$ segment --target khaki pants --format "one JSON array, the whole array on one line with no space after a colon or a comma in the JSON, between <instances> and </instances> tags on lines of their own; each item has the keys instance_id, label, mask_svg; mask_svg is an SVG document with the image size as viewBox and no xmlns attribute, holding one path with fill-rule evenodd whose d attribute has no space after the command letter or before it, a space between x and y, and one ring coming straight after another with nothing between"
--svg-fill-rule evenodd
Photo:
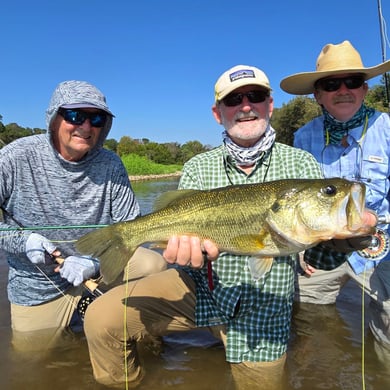
<instances>
[{"instance_id":1,"label":"khaki pants","mask_svg":"<svg viewBox=\"0 0 390 390\"><path fill-rule=\"evenodd\" d=\"M13 344L15 349L21 351L46 349L56 346L63 341L64 337L69 335L70 333L68 328L75 310L84 290L82 286L70 288L64 295L52 301L36 306L23 306L11 304L11 324L13 332ZM162 256L154 251L140 247L137 250L129 261L126 271L120 278L119 283L125 278L136 279L166 269L166 263Z\"/></svg>"},{"instance_id":2,"label":"khaki pants","mask_svg":"<svg viewBox=\"0 0 390 390\"><path fill-rule=\"evenodd\" d=\"M194 315L195 309L195 283L184 271L171 268L167 270L130 283L116 287L94 301L87 311L84 324L94 376L97 381L108 386L122 386L127 381L135 385L141 381L143 374L137 351L137 343L144 338L158 338L172 332L190 330L195 329ZM285 357L275 362L268 362L232 364L232 373L237 383L255 383L264 382L264 377L271 376L270 383L281 378L285 361ZM207 329L215 336L220 338L226 346L225 326L220 326ZM127 366L125 370L125 359ZM278 387L267 387L271 389Z\"/></svg>"},{"instance_id":3,"label":"khaki pants","mask_svg":"<svg viewBox=\"0 0 390 390\"><path fill-rule=\"evenodd\" d=\"M287 382L285 373L286 353L279 359L272 362L243 362L239 364L231 364L232 373L235 389L250 390L254 389L275 390L285 389Z\"/></svg>"},{"instance_id":4,"label":"khaki pants","mask_svg":"<svg viewBox=\"0 0 390 390\"><path fill-rule=\"evenodd\" d=\"M390 367L390 260L384 260L376 267L368 270L358 275L355 274L348 262L344 263L336 269L328 271L317 270L311 277L306 277L301 275L297 276L295 300L299 302L319 304L330 304L335 303L341 289L349 279L353 279L364 291L370 298L370 303L368 307L369 321L369 326L374 338L374 346L379 359L384 363L385 367Z\"/></svg>"},{"instance_id":5,"label":"khaki pants","mask_svg":"<svg viewBox=\"0 0 390 390\"><path fill-rule=\"evenodd\" d=\"M22 352L32 351L36 351L53 348L66 340L69 333L66 329L69 325L82 293L82 287L72 288L64 295L59 298L44 304L35 306L23 306L11 304L12 343L15 350Z\"/></svg>"}]
</instances>

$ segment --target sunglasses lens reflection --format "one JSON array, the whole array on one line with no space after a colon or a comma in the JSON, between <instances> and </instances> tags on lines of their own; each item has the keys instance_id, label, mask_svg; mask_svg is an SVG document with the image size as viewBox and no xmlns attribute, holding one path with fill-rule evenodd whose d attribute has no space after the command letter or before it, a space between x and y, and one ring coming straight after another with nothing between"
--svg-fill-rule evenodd
<instances>
[{"instance_id":1,"label":"sunglasses lens reflection","mask_svg":"<svg viewBox=\"0 0 390 390\"><path fill-rule=\"evenodd\" d=\"M222 100L225 105L225 106L230 107L239 106L242 102L245 95L248 99L250 103L260 103L265 101L268 96L268 93L264 91L258 90L254 90L246 93L232 93L228 95L224 98Z\"/></svg>"},{"instance_id":2,"label":"sunglasses lens reflection","mask_svg":"<svg viewBox=\"0 0 390 390\"><path fill-rule=\"evenodd\" d=\"M89 119L91 126L96 127L103 127L105 124L107 119L107 115L102 113L91 113L79 110L65 109L61 109L57 112L63 117L65 121L70 123L74 125L80 125L84 123L86 119Z\"/></svg>"},{"instance_id":3,"label":"sunglasses lens reflection","mask_svg":"<svg viewBox=\"0 0 390 390\"><path fill-rule=\"evenodd\" d=\"M316 82L316 87L325 91L330 92L337 91L343 83L348 89L356 89L361 87L364 83L364 78L361 76L350 76L343 78L333 78L323 79Z\"/></svg>"}]
</instances>

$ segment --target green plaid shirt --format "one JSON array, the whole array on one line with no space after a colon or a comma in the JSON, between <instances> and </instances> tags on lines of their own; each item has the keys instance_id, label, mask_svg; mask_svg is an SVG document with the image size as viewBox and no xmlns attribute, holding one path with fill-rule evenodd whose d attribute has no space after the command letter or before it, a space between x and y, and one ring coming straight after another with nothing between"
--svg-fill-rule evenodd
<instances>
[{"instance_id":1,"label":"green plaid shirt","mask_svg":"<svg viewBox=\"0 0 390 390\"><path fill-rule=\"evenodd\" d=\"M289 336L291 312L294 290L294 279L296 256L275 257L271 270L257 279L253 278L248 265L249 256L238 256L224 253L219 256L218 260L212 263L214 288L212 292L208 286L207 266L200 270L185 269L195 281L197 286L196 315L197 326L211 326L225 323L227 327L227 339L226 358L228 362L257 361L273 361L281 357L286 352ZM180 189L197 189L204 190L236 184L255 183L287 178L321 178L321 171L314 157L305 151L282 144L275 143L271 151L264 156L249 176L235 167L222 146L194 157L185 164L179 185Z\"/></svg>"}]
</instances>

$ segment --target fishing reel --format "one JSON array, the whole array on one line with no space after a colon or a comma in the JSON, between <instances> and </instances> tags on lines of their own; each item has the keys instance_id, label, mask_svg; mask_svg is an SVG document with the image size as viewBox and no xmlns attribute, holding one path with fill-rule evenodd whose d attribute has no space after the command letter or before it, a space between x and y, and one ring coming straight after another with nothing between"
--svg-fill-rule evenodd
<instances>
[{"instance_id":1,"label":"fishing reel","mask_svg":"<svg viewBox=\"0 0 390 390\"><path fill-rule=\"evenodd\" d=\"M102 275L97 278L95 279L90 279L84 283L85 290L82 296L77 305L77 311L81 319L84 320L85 314L88 307L95 299L104 294L98 287L99 283L102 279Z\"/></svg>"},{"instance_id":2,"label":"fishing reel","mask_svg":"<svg viewBox=\"0 0 390 390\"><path fill-rule=\"evenodd\" d=\"M390 250L390 239L389 235L386 231L382 229L377 227L375 233L373 234L371 244L366 248L362 250L356 251L360 256L368 260L381 260L389 254ZM390 217L380 216L378 218L378 224L390 224Z\"/></svg>"},{"instance_id":3,"label":"fishing reel","mask_svg":"<svg viewBox=\"0 0 390 390\"><path fill-rule=\"evenodd\" d=\"M84 295L79 301L77 305L77 311L80 316L81 319L84 320L85 314L88 307L96 298L97 297L93 295L88 293L89 294Z\"/></svg>"}]
</instances>

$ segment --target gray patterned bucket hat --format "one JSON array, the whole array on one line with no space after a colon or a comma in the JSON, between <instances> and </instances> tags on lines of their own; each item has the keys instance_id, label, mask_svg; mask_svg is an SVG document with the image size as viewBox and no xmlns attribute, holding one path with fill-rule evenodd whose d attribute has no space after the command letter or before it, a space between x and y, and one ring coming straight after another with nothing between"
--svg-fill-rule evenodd
<instances>
[{"instance_id":1,"label":"gray patterned bucket hat","mask_svg":"<svg viewBox=\"0 0 390 390\"><path fill-rule=\"evenodd\" d=\"M46 114L46 121L47 129L49 129L52 121L56 115L57 111L60 107L67 108L96 108L104 111L112 117L114 116L108 107L105 97L101 91L91 84L83 81L70 80L72 81L64 81L57 86L51 98ZM110 127L106 130L108 131L111 126L112 120L108 121Z\"/></svg>"}]
</instances>

